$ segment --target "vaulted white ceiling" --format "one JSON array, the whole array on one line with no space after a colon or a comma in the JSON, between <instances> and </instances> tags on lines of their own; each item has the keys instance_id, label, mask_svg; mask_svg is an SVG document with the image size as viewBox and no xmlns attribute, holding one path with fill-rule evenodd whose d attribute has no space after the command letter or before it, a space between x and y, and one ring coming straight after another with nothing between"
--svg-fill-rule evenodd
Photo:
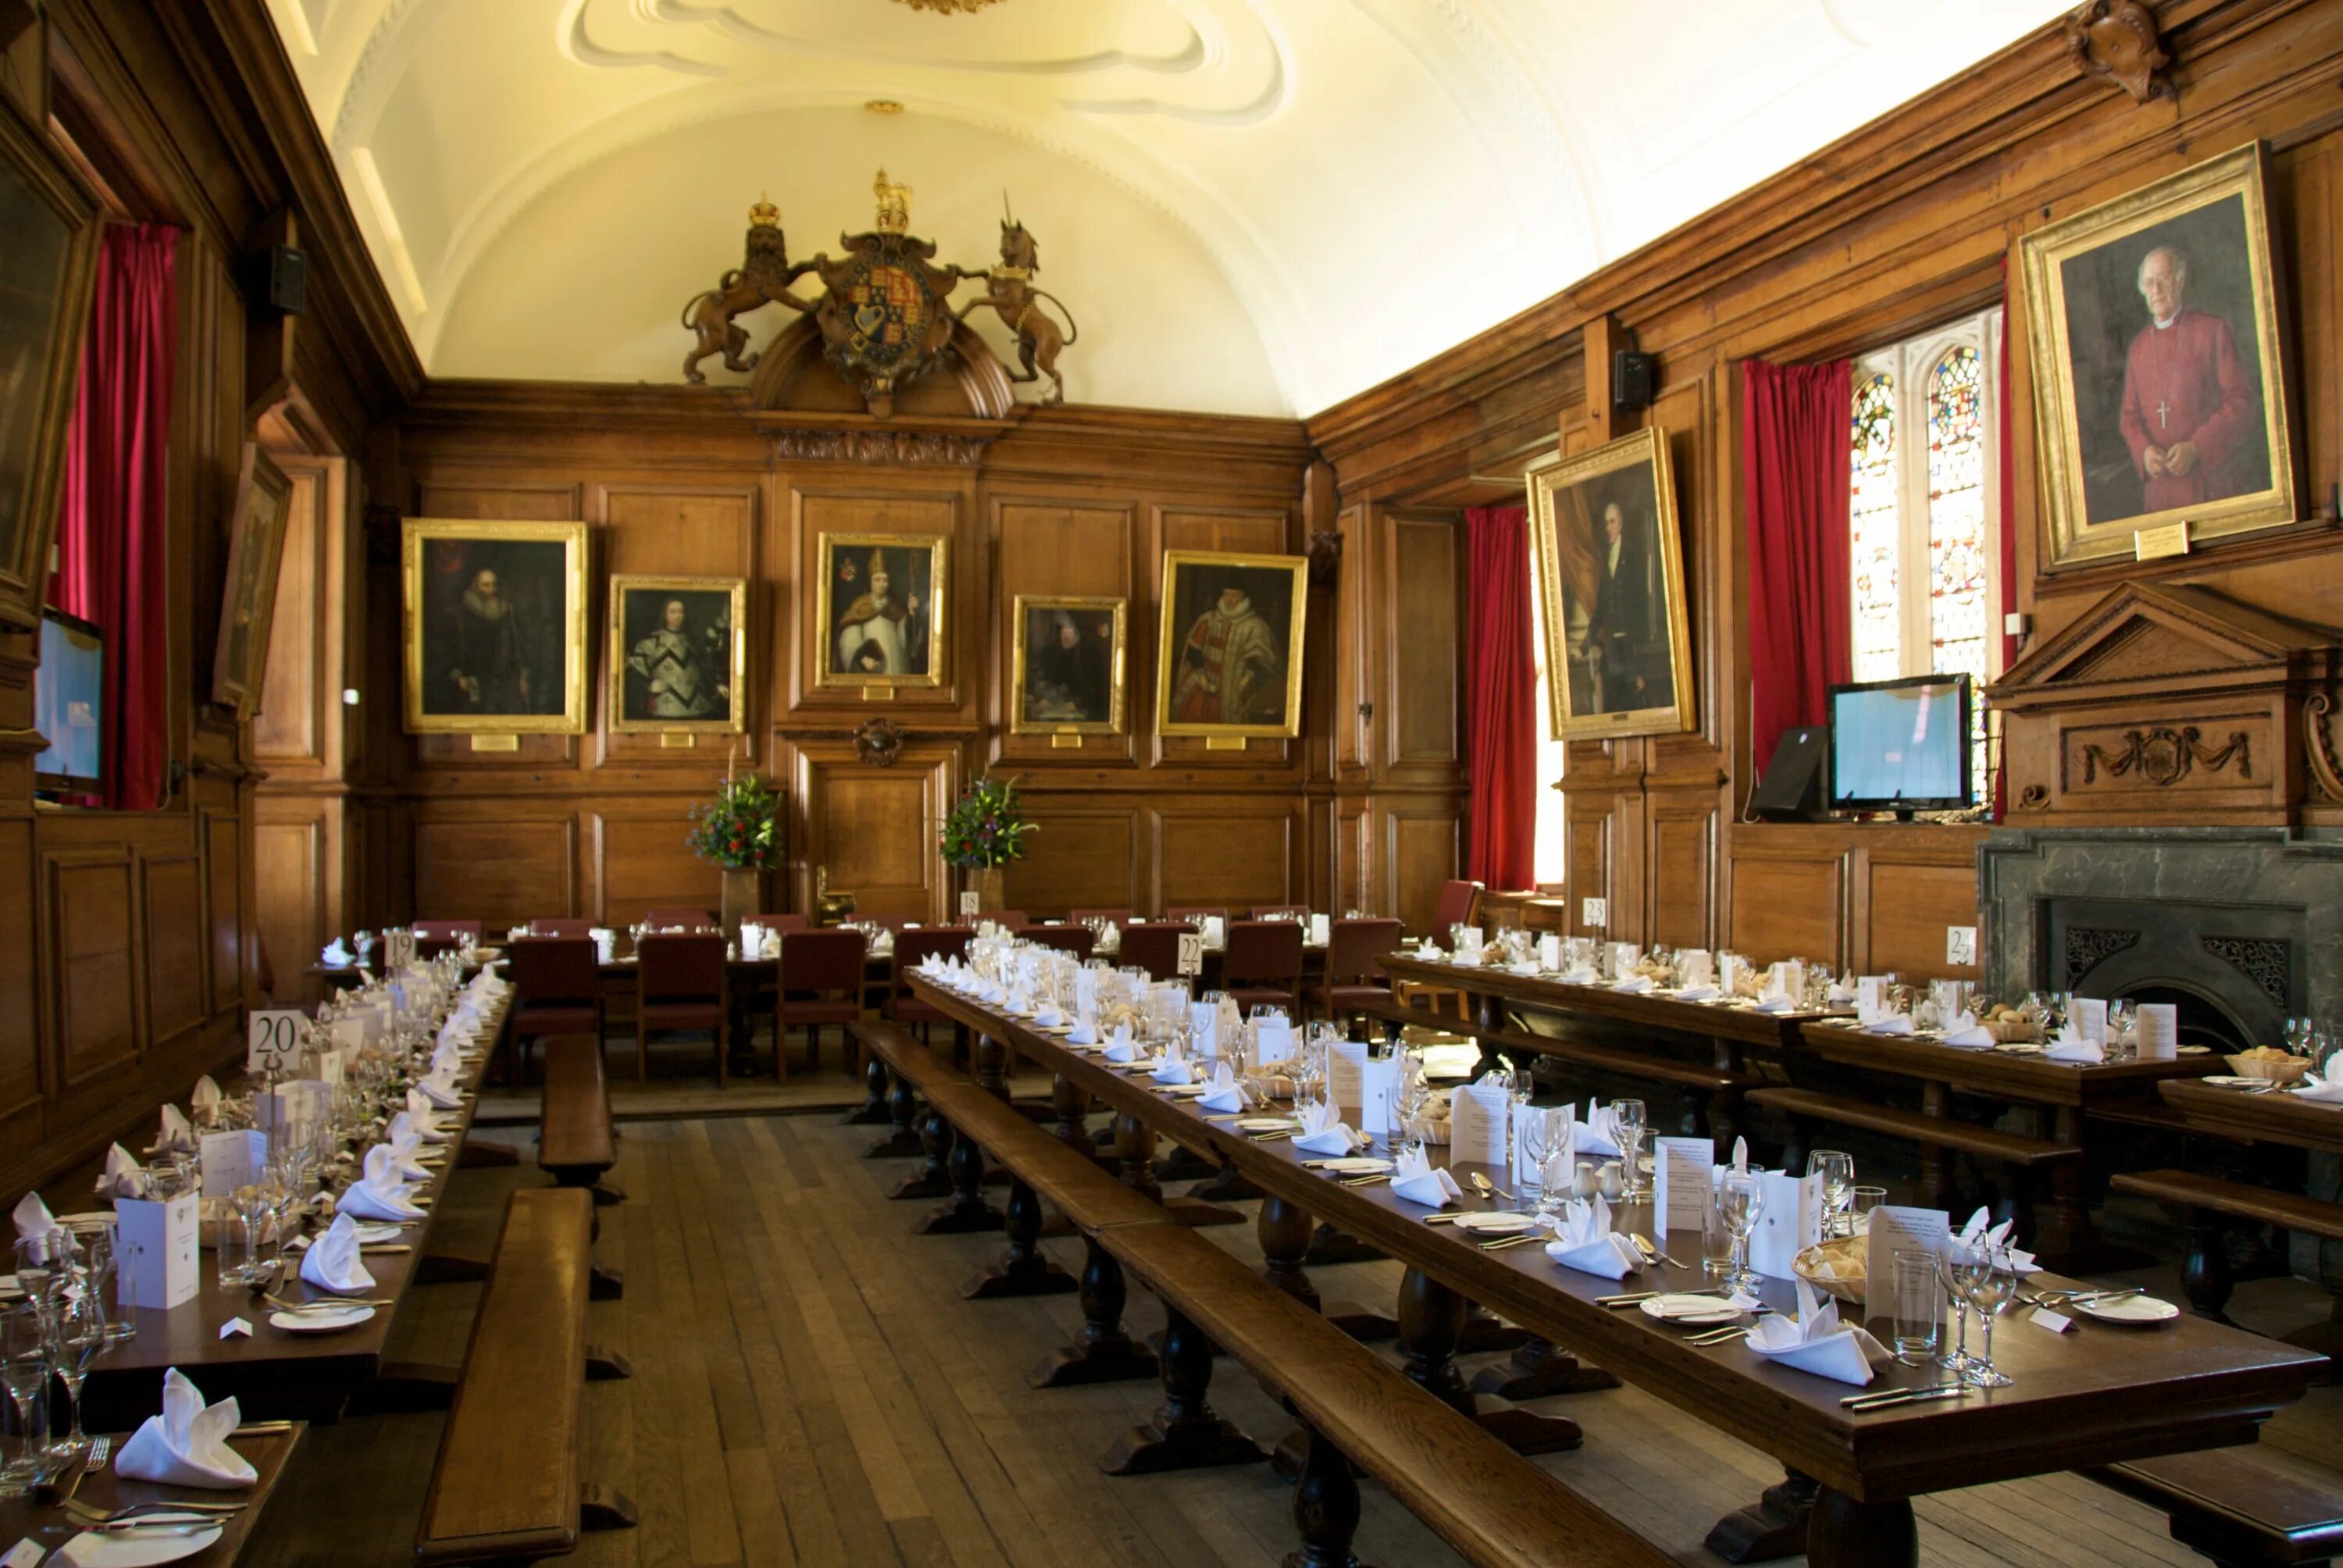
<instances>
[{"instance_id":1,"label":"vaulted white ceiling","mask_svg":"<svg viewBox=\"0 0 2343 1568\"><path fill-rule=\"evenodd\" d=\"M2070 0L995 0L974 14L940 14L902 0L267 0L367 238L428 372L444 376L668 383L680 379L683 303L739 261L748 206L765 193L780 207L793 260L870 227L875 171L914 188L911 229L972 270L992 262L1003 192L1041 244L1041 283L1071 307L1081 335L1062 360L1071 400L1241 413L1309 414L1398 373L1541 299L1959 71L2065 9ZM743 320L759 343L789 319L770 307Z\"/></svg>"}]
</instances>

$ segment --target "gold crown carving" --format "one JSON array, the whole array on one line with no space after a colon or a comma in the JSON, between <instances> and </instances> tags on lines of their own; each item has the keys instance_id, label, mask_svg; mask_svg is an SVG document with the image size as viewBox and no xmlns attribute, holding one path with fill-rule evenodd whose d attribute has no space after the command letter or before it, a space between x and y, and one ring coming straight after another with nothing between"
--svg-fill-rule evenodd
<instances>
[{"instance_id":1,"label":"gold crown carving","mask_svg":"<svg viewBox=\"0 0 2343 1568\"><path fill-rule=\"evenodd\" d=\"M779 208L770 202L768 194L760 194L760 200L749 209L749 221L752 227L779 227L781 215Z\"/></svg>"},{"instance_id":2,"label":"gold crown carving","mask_svg":"<svg viewBox=\"0 0 2343 1568\"><path fill-rule=\"evenodd\" d=\"M876 228L882 233L899 235L907 233L910 221L910 200L912 193L910 187L890 183L883 166L877 174L873 188L877 202Z\"/></svg>"}]
</instances>

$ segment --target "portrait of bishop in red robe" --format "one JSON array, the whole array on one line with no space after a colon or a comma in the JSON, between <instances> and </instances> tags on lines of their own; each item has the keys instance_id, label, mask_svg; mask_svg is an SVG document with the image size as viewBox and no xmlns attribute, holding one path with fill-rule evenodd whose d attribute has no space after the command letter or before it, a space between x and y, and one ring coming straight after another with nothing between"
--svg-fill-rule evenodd
<instances>
[{"instance_id":1,"label":"portrait of bishop in red robe","mask_svg":"<svg viewBox=\"0 0 2343 1568\"><path fill-rule=\"evenodd\" d=\"M2158 246L2143 257L2136 282L2152 321L2135 337L2127 351L2120 428L2143 486L2144 511L2156 513L2256 492L2268 487L2256 370L2240 357L2230 327L2220 316L2187 308L2187 260L2172 246Z\"/></svg>"}]
</instances>

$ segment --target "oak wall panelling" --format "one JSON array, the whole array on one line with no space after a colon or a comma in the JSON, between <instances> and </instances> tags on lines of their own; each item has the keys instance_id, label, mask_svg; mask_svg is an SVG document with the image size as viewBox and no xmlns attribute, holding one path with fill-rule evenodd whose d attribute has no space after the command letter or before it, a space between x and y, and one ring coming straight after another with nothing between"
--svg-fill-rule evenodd
<instances>
[{"instance_id":1,"label":"oak wall panelling","mask_svg":"<svg viewBox=\"0 0 2343 1568\"><path fill-rule=\"evenodd\" d=\"M1158 912L1173 904L1229 904L1233 911L1254 905L1302 901L1301 836L1307 821L1297 809L1299 799L1201 799L1177 807L1153 806L1149 811L1155 879L1150 906Z\"/></svg>"},{"instance_id":2,"label":"oak wall panelling","mask_svg":"<svg viewBox=\"0 0 2343 1568\"><path fill-rule=\"evenodd\" d=\"M934 846L945 813L960 788L959 749L941 741L907 744L892 766L873 769L859 761L850 742L811 741L797 746L798 790L808 826L801 863L806 869L795 908L811 909L814 869L827 868L830 889L855 892L859 916L895 915L930 923L944 922L957 911L957 898Z\"/></svg>"},{"instance_id":3,"label":"oak wall panelling","mask_svg":"<svg viewBox=\"0 0 2343 1568\"><path fill-rule=\"evenodd\" d=\"M577 823L572 816L548 817L512 814L510 807L488 807L494 816L468 802L462 817L417 817L411 838L416 848L413 898L417 918L477 918L490 930L501 930L538 917L567 915L577 911Z\"/></svg>"}]
</instances>

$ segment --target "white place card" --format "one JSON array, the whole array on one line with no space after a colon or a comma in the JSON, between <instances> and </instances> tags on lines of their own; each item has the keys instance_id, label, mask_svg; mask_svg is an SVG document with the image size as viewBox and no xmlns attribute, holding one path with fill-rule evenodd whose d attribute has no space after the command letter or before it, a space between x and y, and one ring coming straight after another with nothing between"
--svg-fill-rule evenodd
<instances>
[{"instance_id":1,"label":"white place card","mask_svg":"<svg viewBox=\"0 0 2343 1568\"><path fill-rule=\"evenodd\" d=\"M1258 1067L1291 1060L1294 1052L1294 1034L1290 1021L1272 1019L1263 1020L1254 1027L1255 1062Z\"/></svg>"},{"instance_id":2,"label":"white place card","mask_svg":"<svg viewBox=\"0 0 2343 1568\"><path fill-rule=\"evenodd\" d=\"M1181 932L1177 938L1177 974L1183 979L1194 977L1202 973L1205 942L1204 933L1191 930Z\"/></svg>"},{"instance_id":3,"label":"white place card","mask_svg":"<svg viewBox=\"0 0 2343 1568\"><path fill-rule=\"evenodd\" d=\"M1450 1161L1477 1163L1499 1168L1509 1165L1511 1091L1503 1084L1484 1081L1458 1086L1452 1094Z\"/></svg>"},{"instance_id":4,"label":"white place card","mask_svg":"<svg viewBox=\"0 0 2343 1568\"><path fill-rule=\"evenodd\" d=\"M276 1075L291 1070L298 1059L307 1016L297 1009L255 1010L248 1015L246 1072L253 1075Z\"/></svg>"},{"instance_id":5,"label":"white place card","mask_svg":"<svg viewBox=\"0 0 2343 1568\"><path fill-rule=\"evenodd\" d=\"M239 1316L230 1318L220 1329L218 1338L224 1341L233 1336L250 1337L252 1333L252 1325L247 1319Z\"/></svg>"},{"instance_id":6,"label":"white place card","mask_svg":"<svg viewBox=\"0 0 2343 1568\"><path fill-rule=\"evenodd\" d=\"M2107 1041L2107 1004L2104 1000L2076 997L2071 999L2068 1010L2070 1019L2083 1040L2104 1045Z\"/></svg>"},{"instance_id":7,"label":"white place card","mask_svg":"<svg viewBox=\"0 0 2343 1568\"><path fill-rule=\"evenodd\" d=\"M1704 1228L1707 1213L1714 1201L1714 1171L1716 1161L1714 1140L1702 1138L1664 1137L1654 1140L1654 1213L1660 1230L1664 1233L1698 1235Z\"/></svg>"},{"instance_id":8,"label":"white place card","mask_svg":"<svg viewBox=\"0 0 2343 1568\"><path fill-rule=\"evenodd\" d=\"M199 1144L202 1197L210 1198L229 1196L239 1187L254 1183L266 1165L267 1133L249 1129L202 1134Z\"/></svg>"},{"instance_id":9,"label":"white place card","mask_svg":"<svg viewBox=\"0 0 2343 1568\"><path fill-rule=\"evenodd\" d=\"M167 1311L194 1298L200 1285L198 1217L199 1202L195 1194L185 1193L168 1200L116 1200L118 1297L137 1307Z\"/></svg>"},{"instance_id":10,"label":"white place card","mask_svg":"<svg viewBox=\"0 0 2343 1568\"><path fill-rule=\"evenodd\" d=\"M40 1568L47 1555L47 1549L29 1538L19 1542L0 1558L0 1568Z\"/></svg>"},{"instance_id":11,"label":"white place card","mask_svg":"<svg viewBox=\"0 0 2343 1568\"><path fill-rule=\"evenodd\" d=\"M1562 939L1558 933L1544 933L1538 938L1538 961L1542 970L1550 972L1558 972L1562 967Z\"/></svg>"},{"instance_id":12,"label":"white place card","mask_svg":"<svg viewBox=\"0 0 2343 1568\"><path fill-rule=\"evenodd\" d=\"M1855 998L1859 1015L1867 1018L1885 1010L1886 978L1883 976L1867 976L1858 978L1855 984Z\"/></svg>"},{"instance_id":13,"label":"white place card","mask_svg":"<svg viewBox=\"0 0 2343 1568\"><path fill-rule=\"evenodd\" d=\"M1726 954L1719 958L1719 990L1723 995L1729 997L1736 994L1743 974L1747 967L1745 961L1734 955Z\"/></svg>"},{"instance_id":14,"label":"white place card","mask_svg":"<svg viewBox=\"0 0 2343 1568\"><path fill-rule=\"evenodd\" d=\"M1762 1175L1763 1205L1749 1241L1748 1255L1751 1268L1766 1278L1793 1278L1793 1262L1798 1251L1820 1241L1822 1205L1820 1175L1801 1178L1768 1171Z\"/></svg>"},{"instance_id":15,"label":"white place card","mask_svg":"<svg viewBox=\"0 0 2343 1568\"><path fill-rule=\"evenodd\" d=\"M2137 1059L2144 1060L2170 1060L2177 1057L2177 1005L2143 1003L2136 1008Z\"/></svg>"},{"instance_id":16,"label":"white place card","mask_svg":"<svg viewBox=\"0 0 2343 1568\"><path fill-rule=\"evenodd\" d=\"M1950 1234L1949 1214L1944 1211L1883 1205L1871 1210L1866 1234L1867 1257L1883 1260L1883 1267L1867 1271L1867 1281L1877 1282L1883 1298L1889 1294L1893 1259L1897 1251L1923 1251L1941 1255ZM1864 1319L1893 1313L1893 1299L1881 1299L1875 1305L1867 1298Z\"/></svg>"},{"instance_id":17,"label":"white place card","mask_svg":"<svg viewBox=\"0 0 2343 1568\"><path fill-rule=\"evenodd\" d=\"M2072 1319L2046 1308L2036 1308L2028 1315L2029 1321L2036 1325L2055 1332L2066 1332L2073 1328Z\"/></svg>"},{"instance_id":18,"label":"white place card","mask_svg":"<svg viewBox=\"0 0 2343 1568\"><path fill-rule=\"evenodd\" d=\"M1312 944L1322 947L1330 944L1331 940L1331 915L1313 912L1309 918L1309 940Z\"/></svg>"}]
</instances>

